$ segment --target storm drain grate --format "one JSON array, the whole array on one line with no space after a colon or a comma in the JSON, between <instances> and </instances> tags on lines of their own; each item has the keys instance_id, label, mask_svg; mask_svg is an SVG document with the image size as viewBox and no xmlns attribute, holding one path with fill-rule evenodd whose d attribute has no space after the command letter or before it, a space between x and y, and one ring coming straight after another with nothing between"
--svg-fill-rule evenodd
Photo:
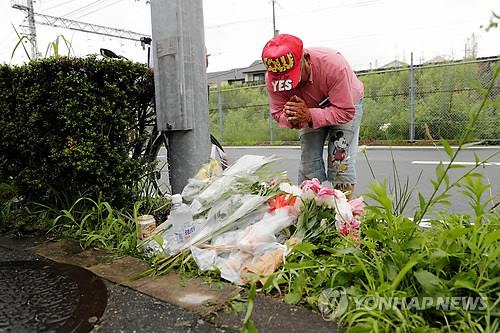
<instances>
[{"instance_id":1,"label":"storm drain grate","mask_svg":"<svg viewBox=\"0 0 500 333\"><path fill-rule=\"evenodd\" d=\"M104 282L94 274L77 266L59 263L36 261L15 261L11 262L0 262L0 332L89 332L105 310L107 302L107 292Z\"/></svg>"}]
</instances>

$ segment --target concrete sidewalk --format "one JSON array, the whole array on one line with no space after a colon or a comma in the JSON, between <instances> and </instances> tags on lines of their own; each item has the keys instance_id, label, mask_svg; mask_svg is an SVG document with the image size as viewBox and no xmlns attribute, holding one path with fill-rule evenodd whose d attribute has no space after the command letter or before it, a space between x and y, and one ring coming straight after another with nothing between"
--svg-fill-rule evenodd
<instances>
[{"instance_id":1,"label":"concrete sidewalk","mask_svg":"<svg viewBox=\"0 0 500 333\"><path fill-rule=\"evenodd\" d=\"M126 256L118 257L106 252L94 249L84 250L74 241L62 241L38 244L31 240L16 240L0 237L0 261L25 260L48 260L80 266L94 273L105 280L109 295L107 308L92 332L235 332L239 331L244 313L228 312L227 301L239 295L242 289L232 284L220 282L208 284L200 278L191 278L187 280L174 273L159 277L148 277L120 285L131 276L142 272L148 267L145 263L136 258ZM261 333L268 332L340 332L334 323L325 321L318 315L303 307L288 305L279 299L258 295L255 302L252 318Z\"/></svg>"}]
</instances>

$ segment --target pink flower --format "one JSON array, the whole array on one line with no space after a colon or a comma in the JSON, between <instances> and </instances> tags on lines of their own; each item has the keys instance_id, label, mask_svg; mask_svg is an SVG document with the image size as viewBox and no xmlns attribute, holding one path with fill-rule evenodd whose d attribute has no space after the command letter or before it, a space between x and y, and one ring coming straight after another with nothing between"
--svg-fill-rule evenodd
<instances>
[{"instance_id":1,"label":"pink flower","mask_svg":"<svg viewBox=\"0 0 500 333\"><path fill-rule=\"evenodd\" d=\"M322 187L316 195L316 204L319 206L327 205L325 206L329 208L333 208L335 199L334 194L334 190L330 188L324 187Z\"/></svg>"},{"instance_id":2,"label":"pink flower","mask_svg":"<svg viewBox=\"0 0 500 333\"><path fill-rule=\"evenodd\" d=\"M313 180L307 180L303 181L300 187L303 191L311 190L315 193L318 193L321 189L322 187L320 181L316 178L311 179Z\"/></svg>"},{"instance_id":3,"label":"pink flower","mask_svg":"<svg viewBox=\"0 0 500 333\"><path fill-rule=\"evenodd\" d=\"M358 247L360 243L359 240L359 234L358 230L353 230L351 234L355 241L357 245Z\"/></svg>"},{"instance_id":4,"label":"pink flower","mask_svg":"<svg viewBox=\"0 0 500 333\"><path fill-rule=\"evenodd\" d=\"M352 207L352 212L354 216L362 216L364 213L364 204L363 199L364 198L360 197L350 201L349 202Z\"/></svg>"},{"instance_id":5,"label":"pink flower","mask_svg":"<svg viewBox=\"0 0 500 333\"><path fill-rule=\"evenodd\" d=\"M354 220L347 222L342 222L336 221L336 227L340 235L344 237L351 235L355 241L358 246L359 244L359 231L356 229L359 228L359 222Z\"/></svg>"},{"instance_id":6,"label":"pink flower","mask_svg":"<svg viewBox=\"0 0 500 333\"><path fill-rule=\"evenodd\" d=\"M335 189L334 188L333 197L334 195L335 199L340 200L347 200L346 196L345 195L342 191Z\"/></svg>"},{"instance_id":7,"label":"pink flower","mask_svg":"<svg viewBox=\"0 0 500 333\"><path fill-rule=\"evenodd\" d=\"M334 194L334 190L330 188L324 187L322 187L317 193L318 197L329 196L333 196Z\"/></svg>"},{"instance_id":8,"label":"pink flower","mask_svg":"<svg viewBox=\"0 0 500 333\"><path fill-rule=\"evenodd\" d=\"M353 229L359 229L360 225L360 222L356 220L352 219L354 220L349 221L350 225Z\"/></svg>"},{"instance_id":9,"label":"pink flower","mask_svg":"<svg viewBox=\"0 0 500 333\"><path fill-rule=\"evenodd\" d=\"M348 235L349 235L350 231L349 225L346 223L336 223L336 225L337 229L342 236L345 237Z\"/></svg>"}]
</instances>

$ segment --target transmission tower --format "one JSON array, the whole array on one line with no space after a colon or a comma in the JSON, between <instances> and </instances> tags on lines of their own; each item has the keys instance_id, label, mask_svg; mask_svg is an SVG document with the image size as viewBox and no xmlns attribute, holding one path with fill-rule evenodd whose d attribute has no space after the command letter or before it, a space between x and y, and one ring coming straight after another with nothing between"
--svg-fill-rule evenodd
<instances>
[{"instance_id":1,"label":"transmission tower","mask_svg":"<svg viewBox=\"0 0 500 333\"><path fill-rule=\"evenodd\" d=\"M121 29L118 29L100 25L92 24L84 22L47 15L43 14L35 13L35 22L39 24L68 29L101 35L136 41L141 41L141 37L150 37L149 35Z\"/></svg>"},{"instance_id":2,"label":"transmission tower","mask_svg":"<svg viewBox=\"0 0 500 333\"><path fill-rule=\"evenodd\" d=\"M11 0L11 4L13 8L25 11L27 12L28 25L29 31L28 35L32 43L32 52L35 59L37 54L36 39L36 27L34 23L55 27L101 35L129 40L143 42L144 38L150 38L151 36L144 34L122 29L118 29L110 27L99 25L58 17L37 13L34 12L33 5L33 0Z\"/></svg>"},{"instance_id":3,"label":"transmission tower","mask_svg":"<svg viewBox=\"0 0 500 333\"><path fill-rule=\"evenodd\" d=\"M38 56L37 41L35 21L34 15L35 16L33 5L33 0L11 0L11 4L13 8L21 10L26 11L27 15L28 27L27 25L28 31L27 35L31 42L32 59L36 59ZM27 28L24 25L23 28Z\"/></svg>"}]
</instances>

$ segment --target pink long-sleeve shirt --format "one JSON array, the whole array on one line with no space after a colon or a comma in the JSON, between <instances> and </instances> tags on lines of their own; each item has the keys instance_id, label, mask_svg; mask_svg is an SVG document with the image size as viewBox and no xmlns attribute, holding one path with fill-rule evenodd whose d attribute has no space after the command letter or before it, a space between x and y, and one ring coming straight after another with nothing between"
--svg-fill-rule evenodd
<instances>
[{"instance_id":1,"label":"pink long-sleeve shirt","mask_svg":"<svg viewBox=\"0 0 500 333\"><path fill-rule=\"evenodd\" d=\"M269 99L270 111L274 119L279 123L280 127L287 128L293 127L288 121L283 110L284 106L294 94L304 100L309 108L311 115L313 128L318 128L333 125L346 123L354 118L355 110L355 103L363 98L364 90L363 84L355 75L346 59L336 50L324 48L307 48L311 61L311 74L307 83L288 91L284 91L274 92L271 85L267 84ZM319 108L319 103L328 96L330 102L330 106L323 108ZM301 128L306 126L306 124L300 124Z\"/></svg>"}]
</instances>

